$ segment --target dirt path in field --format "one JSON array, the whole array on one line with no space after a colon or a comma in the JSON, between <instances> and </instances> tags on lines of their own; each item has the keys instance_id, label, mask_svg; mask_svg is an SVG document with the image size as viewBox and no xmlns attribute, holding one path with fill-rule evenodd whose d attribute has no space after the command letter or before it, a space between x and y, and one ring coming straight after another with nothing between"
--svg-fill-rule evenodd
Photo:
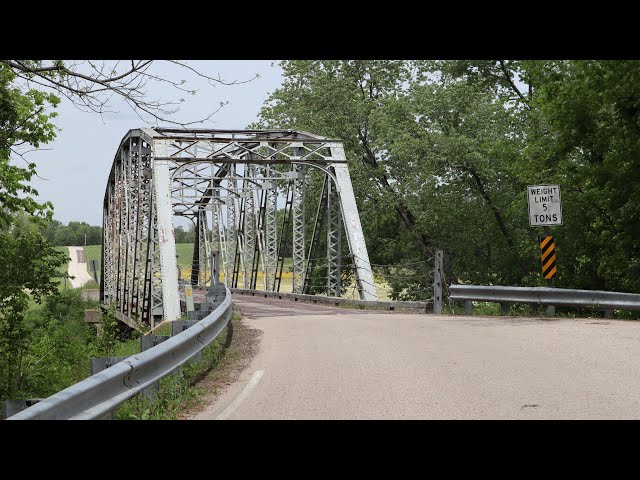
<instances>
[{"instance_id":1,"label":"dirt path in field","mask_svg":"<svg viewBox=\"0 0 640 480\"><path fill-rule=\"evenodd\" d=\"M70 254L71 260L69 263L68 272L71 277L76 277L69 279L73 288L78 288L93 280L93 279L87 270L87 262L85 253L83 247L73 246L68 247Z\"/></svg>"}]
</instances>

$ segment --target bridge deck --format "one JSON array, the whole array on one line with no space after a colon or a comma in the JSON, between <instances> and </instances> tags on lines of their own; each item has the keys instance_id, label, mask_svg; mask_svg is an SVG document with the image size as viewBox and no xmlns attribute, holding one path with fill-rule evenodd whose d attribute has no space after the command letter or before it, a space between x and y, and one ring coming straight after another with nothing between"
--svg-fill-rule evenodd
<instances>
[{"instance_id":1,"label":"bridge deck","mask_svg":"<svg viewBox=\"0 0 640 480\"><path fill-rule=\"evenodd\" d=\"M248 326L263 331L259 351L238 379L196 418L267 419L601 419L640 418L640 386L636 373L640 368L640 357L636 354L640 341L640 323L586 319L555 319L500 317L493 318L355 311L261 298L236 296L234 302Z\"/></svg>"}]
</instances>

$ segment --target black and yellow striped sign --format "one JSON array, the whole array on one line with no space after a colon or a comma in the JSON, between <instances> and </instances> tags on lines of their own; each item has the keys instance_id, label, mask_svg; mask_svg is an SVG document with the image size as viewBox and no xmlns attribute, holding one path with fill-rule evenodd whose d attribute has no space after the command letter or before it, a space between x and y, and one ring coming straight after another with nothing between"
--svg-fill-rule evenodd
<instances>
[{"instance_id":1,"label":"black and yellow striped sign","mask_svg":"<svg viewBox=\"0 0 640 480\"><path fill-rule=\"evenodd\" d=\"M552 236L540 237L540 243L542 266L542 274L545 279L552 279L557 273L556 261L555 244L554 240Z\"/></svg>"}]
</instances>

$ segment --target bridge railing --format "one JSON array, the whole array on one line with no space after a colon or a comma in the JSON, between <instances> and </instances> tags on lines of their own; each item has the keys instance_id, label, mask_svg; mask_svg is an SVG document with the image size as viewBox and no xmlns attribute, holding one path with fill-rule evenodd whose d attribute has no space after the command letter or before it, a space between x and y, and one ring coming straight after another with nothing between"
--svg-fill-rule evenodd
<instances>
[{"instance_id":1,"label":"bridge railing","mask_svg":"<svg viewBox=\"0 0 640 480\"><path fill-rule=\"evenodd\" d=\"M448 288L450 292L449 300L454 301L465 302L465 314L471 315L472 311L472 301L479 301L501 303L504 314L510 304L537 304L552 307L560 306L577 307L594 307L604 311L606 316L610 316L614 309L623 310L640 310L640 294L602 291L539 287L484 286L470 285L452 285Z\"/></svg>"},{"instance_id":2,"label":"bridge railing","mask_svg":"<svg viewBox=\"0 0 640 480\"><path fill-rule=\"evenodd\" d=\"M303 303L308 303L349 308L394 311L405 311L419 313L432 313L434 305L432 301L377 301L359 300L346 298L281 292L270 292L262 290L239 289L233 288L231 290L233 294L250 296L268 298L274 298Z\"/></svg>"},{"instance_id":3,"label":"bridge railing","mask_svg":"<svg viewBox=\"0 0 640 480\"><path fill-rule=\"evenodd\" d=\"M7 419L8 420L46 419L100 419L126 401L172 372L197 354L214 340L227 325L232 313L232 305L231 292L227 288L225 297L215 310L206 317L191 327L150 349L134 355L98 373L59 392Z\"/></svg>"}]
</instances>

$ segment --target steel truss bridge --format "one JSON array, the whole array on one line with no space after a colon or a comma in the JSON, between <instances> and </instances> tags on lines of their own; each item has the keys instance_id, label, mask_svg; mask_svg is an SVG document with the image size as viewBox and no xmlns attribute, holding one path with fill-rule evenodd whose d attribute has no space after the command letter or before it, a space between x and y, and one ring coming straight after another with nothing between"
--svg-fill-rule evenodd
<instances>
[{"instance_id":1,"label":"steel truss bridge","mask_svg":"<svg viewBox=\"0 0 640 480\"><path fill-rule=\"evenodd\" d=\"M228 287L280 291L283 277L290 274L292 293L317 293L318 270L322 272L323 292L330 296L340 296L343 286L342 273L351 267L352 280L361 300L376 300L375 285L342 143L306 132L287 130L184 130L157 128L130 130L121 142L113 162L104 198L103 239L100 298L103 306L115 305L118 318L134 328L180 318L180 290L185 281L201 288L210 284L212 273ZM180 282L174 233L174 217L184 217L194 222L196 235L190 274ZM344 262L342 239L345 231L348 246L348 261ZM285 272L285 254L292 256L291 272Z\"/></svg>"}]
</instances>

